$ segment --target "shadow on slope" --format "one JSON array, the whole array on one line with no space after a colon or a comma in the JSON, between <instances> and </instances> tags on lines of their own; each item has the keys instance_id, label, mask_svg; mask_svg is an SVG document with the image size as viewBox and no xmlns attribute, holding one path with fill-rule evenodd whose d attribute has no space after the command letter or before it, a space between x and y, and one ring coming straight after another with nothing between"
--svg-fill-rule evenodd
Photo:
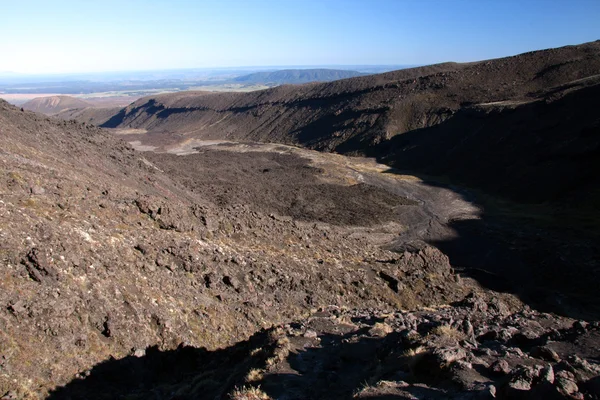
<instances>
[{"instance_id":1,"label":"shadow on slope","mask_svg":"<svg viewBox=\"0 0 600 400\"><path fill-rule=\"evenodd\" d=\"M457 308L446 308L426 313L373 313L357 310L341 311L336 308L315 313L308 319L255 334L250 340L214 352L186 347L173 351L160 352L153 347L141 358L129 357L119 360L109 360L93 368L86 378L75 380L54 392L48 399L179 399L285 400L365 399L491 399L490 384L498 388L498 398L515 398L507 384L522 373L521 362L531 369L548 365L548 360L535 351L538 346L551 340L558 348L557 358L577 355L593 360L598 351L586 351L600 336L592 329L587 332L578 325L533 313L534 318L491 318L489 312L468 301L452 304ZM578 368L562 361L553 363L557 371L568 368L578 375L577 382L584 392L593 393L597 374L580 362ZM550 398L565 399L556 390L531 376L529 380L534 388L516 392L526 399ZM537 330L502 338L496 335L498 326L515 328L515 324L521 332L537 325ZM493 360L502 359L513 371L502 375L493 369ZM468 340L465 335L470 328L482 333ZM505 354L496 352L500 347L507 349Z\"/></svg>"},{"instance_id":2,"label":"shadow on slope","mask_svg":"<svg viewBox=\"0 0 600 400\"><path fill-rule=\"evenodd\" d=\"M189 400L196 399L258 399L263 397L236 397L231 394L237 389L256 387L272 399L348 399L365 387L382 379L406 379L409 374L405 361L397 360L404 348L399 333L391 333L384 337L374 337L369 334L369 327L345 333L319 333L319 340L302 336L288 337L273 329L257 333L248 340L224 349L209 351L205 349L184 346L172 351L161 351L154 347L147 349L145 355L140 357L130 356L119 360L109 359L95 366L91 370L50 394L47 400L82 399L96 400L105 399L126 399L130 400L153 399ZM371 399L408 399L408 393L433 399L448 399L448 392L444 389L424 386L405 388L403 395L381 393L367 396ZM261 371L252 378L252 371Z\"/></svg>"},{"instance_id":3,"label":"shadow on slope","mask_svg":"<svg viewBox=\"0 0 600 400\"><path fill-rule=\"evenodd\" d=\"M398 399L427 398L433 400L454 398L455 391L460 392L462 388L453 384L443 377L435 377L424 374L415 374L410 367L410 356L405 356L410 348L404 344L400 333L393 332L382 337L371 335L369 326L353 331L336 333L326 332L318 335L318 342L300 336L291 338L289 354L262 378L256 384L273 399L286 399L291 400L312 399L316 400L361 398L378 399ZM382 381L403 381L406 380L415 384L393 389L377 385ZM365 322L372 327L380 320L375 318ZM466 390L460 397L465 398Z\"/></svg>"},{"instance_id":4,"label":"shadow on slope","mask_svg":"<svg viewBox=\"0 0 600 400\"><path fill-rule=\"evenodd\" d=\"M269 349L269 331L259 331L246 341L240 342L230 347L213 351L182 345L174 351L160 351L157 346L148 348L143 356L138 357L132 355L119 360L110 359L98 364L78 378L52 392L47 398L48 400L69 399L190 399L211 399L226 398L227 393L242 382L250 369L258 366L265 361L261 355L252 353L256 349Z\"/></svg>"},{"instance_id":5,"label":"shadow on slope","mask_svg":"<svg viewBox=\"0 0 600 400\"><path fill-rule=\"evenodd\" d=\"M538 204L550 201L565 201L568 194L597 182L600 169L600 118L597 113L600 102L600 84L570 92L555 100L550 98L523 104L496 104L471 106L457 111L453 116L437 125L404 133L371 148L369 155L378 156L379 160L400 170L413 170L426 175L447 177L450 181L483 191L491 195L503 197L521 203Z\"/></svg>"},{"instance_id":6,"label":"shadow on slope","mask_svg":"<svg viewBox=\"0 0 600 400\"><path fill-rule=\"evenodd\" d=\"M485 286L519 294L523 300L539 308L574 317L598 318L600 314L600 299L597 293L597 283L600 278L598 237L600 222L600 119L596 111L600 103L600 84L539 101L522 104L478 105L461 110L439 125L402 134L371 149L369 156L378 156L378 160L394 167L389 173L415 174L432 186L452 187L448 182L470 188L470 199L484 210L481 219L449 220L449 226L457 232L454 239L429 237L429 241L449 256L452 264L477 279Z\"/></svg>"}]
</instances>

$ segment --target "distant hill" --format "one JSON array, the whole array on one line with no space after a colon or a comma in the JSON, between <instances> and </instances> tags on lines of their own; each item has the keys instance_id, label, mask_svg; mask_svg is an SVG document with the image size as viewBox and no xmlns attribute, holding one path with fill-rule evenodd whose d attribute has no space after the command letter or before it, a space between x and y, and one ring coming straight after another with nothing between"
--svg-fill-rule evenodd
<instances>
[{"instance_id":1,"label":"distant hill","mask_svg":"<svg viewBox=\"0 0 600 400\"><path fill-rule=\"evenodd\" d=\"M288 69L270 72L259 72L237 77L233 81L240 83L260 83L277 85L284 84L297 84L313 82L326 82L367 75L356 71L331 69Z\"/></svg>"},{"instance_id":2,"label":"distant hill","mask_svg":"<svg viewBox=\"0 0 600 400\"><path fill-rule=\"evenodd\" d=\"M600 167L597 154L599 143L597 114L589 108L597 107L600 90L600 41L579 45L526 53L511 57L463 64L447 63L323 83L294 86L279 86L266 90L247 93L221 93L197 95L192 93L165 94L142 98L122 110L104 123L105 127L144 129L149 132L148 136L175 141L183 135L200 139L218 139L286 143L319 150L375 156L389 165L401 170L419 171L428 175L443 175L459 183L489 191L515 200L537 202L556 198L576 187L575 178L588 183Z\"/></svg>"},{"instance_id":3,"label":"distant hill","mask_svg":"<svg viewBox=\"0 0 600 400\"><path fill-rule=\"evenodd\" d=\"M92 104L84 100L68 96L50 96L46 97L41 97L35 98L23 104L24 109L49 115L53 115L66 110L73 109L80 109L93 106Z\"/></svg>"}]
</instances>

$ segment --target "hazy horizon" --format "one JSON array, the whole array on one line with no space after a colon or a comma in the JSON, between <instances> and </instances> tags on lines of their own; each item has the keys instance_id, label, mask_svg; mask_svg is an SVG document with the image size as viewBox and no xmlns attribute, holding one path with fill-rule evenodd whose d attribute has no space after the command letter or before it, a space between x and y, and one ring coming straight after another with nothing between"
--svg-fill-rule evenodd
<instances>
[{"instance_id":1,"label":"hazy horizon","mask_svg":"<svg viewBox=\"0 0 600 400\"><path fill-rule=\"evenodd\" d=\"M530 51L581 43L600 39L600 2L592 0L516 1L488 2L459 0L452 2L432 1L360 0L308 0L300 2L267 0L188 1L178 0L168 2L132 0L125 2L110 0L97 3L68 0L52 2L33 0L25 3L5 2L0 18L1 52L0 70L4 74L77 74L165 70L305 66L383 66L424 65L448 61L465 62L508 56Z\"/></svg>"},{"instance_id":2,"label":"hazy horizon","mask_svg":"<svg viewBox=\"0 0 600 400\"><path fill-rule=\"evenodd\" d=\"M276 71L288 69L333 69L350 70L354 68L364 69L365 68L392 68L396 67L405 68L410 68L424 65L425 64L404 65L388 64L390 65L374 64L363 64L359 65L351 64L344 65L334 64L324 64L322 65L253 65L202 67L151 69L97 70L89 71L65 72L51 72L47 73L41 72L17 72L8 70L6 71L0 70L0 76L4 75L33 76L72 76L83 75L106 74L146 73L161 72L211 71L265 71L269 70Z\"/></svg>"}]
</instances>

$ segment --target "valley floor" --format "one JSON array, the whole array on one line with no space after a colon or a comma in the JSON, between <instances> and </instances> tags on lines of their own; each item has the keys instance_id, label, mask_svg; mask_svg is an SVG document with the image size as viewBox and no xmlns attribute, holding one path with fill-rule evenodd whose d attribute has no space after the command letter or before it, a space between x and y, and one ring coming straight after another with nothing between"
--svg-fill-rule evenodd
<instances>
[{"instance_id":1,"label":"valley floor","mask_svg":"<svg viewBox=\"0 0 600 400\"><path fill-rule=\"evenodd\" d=\"M545 278L522 257L536 238L536 251L552 254L550 244L526 229L491 219L471 192L421 176L405 174L369 159L322 153L284 145L219 141L189 141L173 146L149 141L140 129L120 132L142 152L136 151L106 131L79 122L59 122L0 102L0 177L0 305L0 386L3 399L39 398L62 399L127 399L268 398L284 399L407 398L535 398L541 394L560 399L590 397L597 391L599 326L580 316L582 308L562 291L549 296ZM594 282L580 279L585 295Z\"/></svg>"},{"instance_id":2,"label":"valley floor","mask_svg":"<svg viewBox=\"0 0 600 400\"><path fill-rule=\"evenodd\" d=\"M600 341L600 325L535 311L514 296L514 282L488 271L474 272L464 267L460 276L450 273L444 279L455 280L470 293L461 301L435 303L416 312L386 307L361 309L332 306L315 308L307 317L259 331L247 340L213 352L185 346L169 352L151 348L122 359L103 362L85 373L87 375L52 393L48 399L79 398L102 398L97 392L110 397L127 396L132 399L154 398L306 399L491 399L495 398L564 399L596 398L599 370L597 345ZM244 206L255 212L267 212L277 219L333 226L344 236L409 254L426 254L429 243L450 243L461 238L451 223L480 221L483 211L468 192L400 173L370 159L349 157L275 144L243 143L224 141L192 141L175 146L157 147L134 141L133 146L144 153L146 160L194 193L201 193L220 208ZM402 293L406 281L380 272L390 289ZM480 248L469 249L478 257L497 250L498 243L482 242ZM489 283L497 289L504 284L503 291L489 290ZM425 286L421 291L433 294Z\"/></svg>"}]
</instances>

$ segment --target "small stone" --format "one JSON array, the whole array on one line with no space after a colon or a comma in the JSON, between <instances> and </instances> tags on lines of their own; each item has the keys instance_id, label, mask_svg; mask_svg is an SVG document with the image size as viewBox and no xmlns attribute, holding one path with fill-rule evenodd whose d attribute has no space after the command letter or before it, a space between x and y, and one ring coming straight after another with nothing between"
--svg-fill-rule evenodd
<instances>
[{"instance_id":1,"label":"small stone","mask_svg":"<svg viewBox=\"0 0 600 400\"><path fill-rule=\"evenodd\" d=\"M558 372L555 377L556 385L561 392L570 395L575 393L579 391L579 389L576 383L574 375L571 372L562 370Z\"/></svg>"},{"instance_id":2,"label":"small stone","mask_svg":"<svg viewBox=\"0 0 600 400\"><path fill-rule=\"evenodd\" d=\"M580 332L584 332L587 330L588 324L586 321L581 321L581 320L573 323L573 329Z\"/></svg>"},{"instance_id":3,"label":"small stone","mask_svg":"<svg viewBox=\"0 0 600 400\"><path fill-rule=\"evenodd\" d=\"M583 359L576 355L570 355L568 358L569 363L573 366L577 368L582 369L587 372L597 375L600 374L600 366L594 364L590 364L587 360Z\"/></svg>"},{"instance_id":4,"label":"small stone","mask_svg":"<svg viewBox=\"0 0 600 400\"><path fill-rule=\"evenodd\" d=\"M317 332L313 330L307 330L304 334L303 336L306 338L317 338L318 336Z\"/></svg>"},{"instance_id":5,"label":"small stone","mask_svg":"<svg viewBox=\"0 0 600 400\"><path fill-rule=\"evenodd\" d=\"M498 334L498 339L505 342L509 341L512 337L513 333L508 329L502 329Z\"/></svg>"},{"instance_id":6,"label":"small stone","mask_svg":"<svg viewBox=\"0 0 600 400\"><path fill-rule=\"evenodd\" d=\"M31 194L34 195L41 195L45 194L45 190L43 187L37 186L32 186L30 189Z\"/></svg>"},{"instance_id":7,"label":"small stone","mask_svg":"<svg viewBox=\"0 0 600 400\"><path fill-rule=\"evenodd\" d=\"M469 370L473 369L473 364L464 360L459 360L454 364L456 368L464 370Z\"/></svg>"},{"instance_id":8,"label":"small stone","mask_svg":"<svg viewBox=\"0 0 600 400\"><path fill-rule=\"evenodd\" d=\"M18 396L16 392L14 391L7 391L0 399L1 400L14 400L18 399Z\"/></svg>"},{"instance_id":9,"label":"small stone","mask_svg":"<svg viewBox=\"0 0 600 400\"><path fill-rule=\"evenodd\" d=\"M554 383L555 377L554 371L551 365L547 365L549 366L545 367L541 370L540 377L541 382L543 382Z\"/></svg>"},{"instance_id":10,"label":"small stone","mask_svg":"<svg viewBox=\"0 0 600 400\"><path fill-rule=\"evenodd\" d=\"M531 350L530 355L533 357L541 359L547 361L560 362L561 360L558 354L553 350L548 347L544 346L536 346Z\"/></svg>"},{"instance_id":11,"label":"small stone","mask_svg":"<svg viewBox=\"0 0 600 400\"><path fill-rule=\"evenodd\" d=\"M524 379L517 379L517 380L509 382L508 386L513 389L523 391L527 391L531 390L531 383L527 381Z\"/></svg>"},{"instance_id":12,"label":"small stone","mask_svg":"<svg viewBox=\"0 0 600 400\"><path fill-rule=\"evenodd\" d=\"M406 329L402 331L401 330L400 335L402 341L406 346L410 346L410 345L415 343L420 339L420 335L416 330L412 329Z\"/></svg>"},{"instance_id":13,"label":"small stone","mask_svg":"<svg viewBox=\"0 0 600 400\"><path fill-rule=\"evenodd\" d=\"M222 280L225 285L230 287L234 289L234 290L238 290L239 288L239 281L235 278L231 276L227 276L227 275L223 277Z\"/></svg>"},{"instance_id":14,"label":"small stone","mask_svg":"<svg viewBox=\"0 0 600 400\"><path fill-rule=\"evenodd\" d=\"M148 254L150 251L150 249L148 245L142 243L135 245L134 249L138 251L144 255Z\"/></svg>"},{"instance_id":15,"label":"small stone","mask_svg":"<svg viewBox=\"0 0 600 400\"><path fill-rule=\"evenodd\" d=\"M463 349L459 347L454 348L446 349L436 349L432 352L440 363L449 364L456 361L463 359L467 357L467 352Z\"/></svg>"},{"instance_id":16,"label":"small stone","mask_svg":"<svg viewBox=\"0 0 600 400\"><path fill-rule=\"evenodd\" d=\"M392 327L387 324L383 323L377 323L369 330L369 334L372 336L383 337L390 333L394 331Z\"/></svg>"},{"instance_id":17,"label":"small stone","mask_svg":"<svg viewBox=\"0 0 600 400\"><path fill-rule=\"evenodd\" d=\"M135 349L133 352L133 356L140 358L145 356L146 354L146 353L145 349Z\"/></svg>"},{"instance_id":18,"label":"small stone","mask_svg":"<svg viewBox=\"0 0 600 400\"><path fill-rule=\"evenodd\" d=\"M476 351L477 354L489 356L496 356L497 354L495 351L489 348L485 347L479 347Z\"/></svg>"},{"instance_id":19,"label":"small stone","mask_svg":"<svg viewBox=\"0 0 600 400\"><path fill-rule=\"evenodd\" d=\"M494 362L490 367L491 372L497 375L508 375L511 371L512 370L510 366L506 360L501 359Z\"/></svg>"},{"instance_id":20,"label":"small stone","mask_svg":"<svg viewBox=\"0 0 600 400\"><path fill-rule=\"evenodd\" d=\"M474 342L475 340L474 329L472 324L468 318L463 321L463 331L466 335L468 339Z\"/></svg>"},{"instance_id":21,"label":"small stone","mask_svg":"<svg viewBox=\"0 0 600 400\"><path fill-rule=\"evenodd\" d=\"M518 347L511 347L513 348L508 348L506 351L507 354L510 354L515 355L519 357L524 357L524 354L522 350Z\"/></svg>"},{"instance_id":22,"label":"small stone","mask_svg":"<svg viewBox=\"0 0 600 400\"><path fill-rule=\"evenodd\" d=\"M14 303L8 307L8 310L12 312L13 314L17 315L26 313L27 310L25 304L22 300L19 300Z\"/></svg>"}]
</instances>

